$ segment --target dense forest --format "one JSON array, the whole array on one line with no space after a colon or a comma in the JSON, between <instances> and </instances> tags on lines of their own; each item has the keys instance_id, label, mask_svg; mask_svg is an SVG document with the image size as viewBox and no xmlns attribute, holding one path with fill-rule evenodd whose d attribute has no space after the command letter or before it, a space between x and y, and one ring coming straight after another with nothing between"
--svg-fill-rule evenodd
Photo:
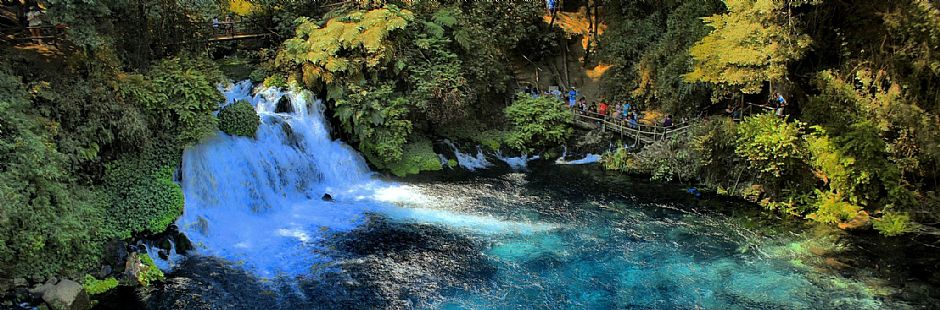
<instances>
[{"instance_id":1,"label":"dense forest","mask_svg":"<svg viewBox=\"0 0 940 310\"><path fill-rule=\"evenodd\" d=\"M234 0L230 1L47 0L38 2L3 1L2 24L13 27L24 22L29 5L41 6L44 24L55 25L55 45L3 37L0 65L0 279L54 275L83 280L90 292L117 281L92 277L116 242L163 232L183 211L184 197L175 175L183 150L220 131L252 137L259 120L245 103L225 105L217 84L248 78L271 86L308 88L324 100L338 136L361 152L373 168L400 176L442 168L432 142L444 138L513 153L556 154L562 145L583 137L567 124L571 112L556 98L522 96L518 68L550 63L564 56L577 72L605 66L595 95L615 103L632 102L643 110L689 119L693 128L687 133L637 149L615 148L603 156L606 168L707 189L723 195L742 197L773 211L852 229L874 229L887 236L937 234L940 206L937 192L940 149L940 5L928 0L867 1L799 0L561 0L556 9L591 22L587 33L573 33L540 1L361 0L357 1ZM260 40L214 42L213 18L233 15L265 30ZM753 113L737 121L731 116L752 103L763 104L775 92L787 99L786 114ZM154 269L132 280L145 284L162 275ZM535 83L543 88L568 81L558 76Z\"/></svg>"}]
</instances>

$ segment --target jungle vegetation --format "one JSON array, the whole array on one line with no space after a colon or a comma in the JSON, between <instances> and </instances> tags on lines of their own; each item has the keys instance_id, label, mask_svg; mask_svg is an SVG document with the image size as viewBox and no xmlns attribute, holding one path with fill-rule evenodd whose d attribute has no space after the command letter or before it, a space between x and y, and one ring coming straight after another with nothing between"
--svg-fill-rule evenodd
<instances>
[{"instance_id":1,"label":"jungle vegetation","mask_svg":"<svg viewBox=\"0 0 940 310\"><path fill-rule=\"evenodd\" d=\"M299 85L315 91L324 101L341 137L362 152L374 167L399 175L443 168L433 152L431 138L447 137L468 140L495 150L502 148L534 153L562 144L571 136L560 101L517 97L512 72L506 64L522 54L535 61L556 56L563 36L544 21L545 7L540 1L374 0L364 1L46 0L47 20L68 25L54 54L41 54L3 42L0 61L0 221L0 278L59 273L79 280L98 266L107 242L163 231L183 210L182 190L172 178L184 148L220 131L251 137L258 126L245 103L236 103L215 116L222 100L216 85L238 77L221 64L220 55L236 53L251 63L250 78L273 86ZM752 199L767 208L849 228L873 227L885 234L933 233L940 217L940 199L937 195L940 114L940 7L932 1L728 0L682 1L674 0L566 0L562 7L599 6L608 29L593 42L598 56L587 61L611 65L603 77L603 91L613 103L631 99L644 109L701 119L687 135L645 147L639 154L620 149L605 157L607 168L651 175L654 179L702 185L718 192ZM195 45L213 35L209 20L225 12L252 19L275 34L253 45ZM790 103L786 118L751 114L738 124L719 114L723 107L762 99L779 90ZM96 292L114 285L109 282L83 281Z\"/></svg>"}]
</instances>

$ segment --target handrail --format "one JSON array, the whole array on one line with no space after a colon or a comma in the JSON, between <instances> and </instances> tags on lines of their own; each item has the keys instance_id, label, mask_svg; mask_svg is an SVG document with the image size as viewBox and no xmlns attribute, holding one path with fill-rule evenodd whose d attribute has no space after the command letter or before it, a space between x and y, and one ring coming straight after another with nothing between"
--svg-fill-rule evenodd
<instances>
[{"instance_id":1,"label":"handrail","mask_svg":"<svg viewBox=\"0 0 940 310\"><path fill-rule=\"evenodd\" d=\"M626 134L635 135L638 141L642 134L646 139L659 140L665 140L667 136L674 135L688 130L692 125L688 123L678 124L670 127L641 124L637 123L635 127L624 124L625 120L612 121L605 116L589 111L573 111L574 119L590 122L599 123L599 125L603 125L602 130L609 128L622 134Z\"/></svg>"}]
</instances>

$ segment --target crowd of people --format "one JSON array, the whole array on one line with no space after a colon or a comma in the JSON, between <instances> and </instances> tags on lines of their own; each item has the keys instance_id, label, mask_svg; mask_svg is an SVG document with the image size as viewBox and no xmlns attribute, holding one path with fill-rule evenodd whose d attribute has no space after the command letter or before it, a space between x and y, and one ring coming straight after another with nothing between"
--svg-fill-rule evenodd
<instances>
[{"instance_id":1,"label":"crowd of people","mask_svg":"<svg viewBox=\"0 0 940 310\"><path fill-rule=\"evenodd\" d=\"M632 128L638 128L642 117L637 105L633 103L632 99L627 99L619 104L610 104L606 98L602 97L597 101L588 102L585 96L581 95L577 89L572 87L564 91L559 87L552 87L547 90L542 90L529 86L525 86L522 92L534 98L543 97L554 97L565 103L567 107L576 113L593 117L601 120L619 122L623 125ZM768 99L767 107L771 109L776 116L781 118L785 117L785 109L788 104L783 95L775 91ZM671 128L675 126L672 115L668 115L658 124L664 127ZM739 119L742 112L736 108L733 112L729 107L728 111L735 119Z\"/></svg>"},{"instance_id":2,"label":"crowd of people","mask_svg":"<svg viewBox=\"0 0 940 310\"><path fill-rule=\"evenodd\" d=\"M576 88L572 87L564 93L561 88L553 87L548 90L541 90L527 86L523 90L523 92L533 97L550 96L557 98L568 105L566 106L576 113L589 116L603 120L619 122L631 128L638 128L640 124L641 114L637 106L632 100L628 99L619 104L610 104L606 98L602 97L597 101L588 102L587 98L583 95L579 96L579 92ZM662 126L667 127L673 127L672 115L668 115L662 122Z\"/></svg>"}]
</instances>

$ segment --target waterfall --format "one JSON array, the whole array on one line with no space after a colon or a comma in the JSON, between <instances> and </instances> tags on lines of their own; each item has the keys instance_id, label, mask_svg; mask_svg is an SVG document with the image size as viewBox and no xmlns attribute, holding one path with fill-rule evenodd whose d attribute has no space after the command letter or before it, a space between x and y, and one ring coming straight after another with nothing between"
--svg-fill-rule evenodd
<instances>
[{"instance_id":1,"label":"waterfall","mask_svg":"<svg viewBox=\"0 0 940 310\"><path fill-rule=\"evenodd\" d=\"M458 164L465 169L470 171L474 171L479 169L483 169L493 166L486 158L480 146L476 146L476 154L471 156L472 155L461 153L459 150L452 142L445 140L444 142L451 148L457 158Z\"/></svg>"},{"instance_id":2,"label":"waterfall","mask_svg":"<svg viewBox=\"0 0 940 310\"><path fill-rule=\"evenodd\" d=\"M518 170L523 170L527 168L527 163L532 160L539 159L540 157L539 155L535 155L530 157L524 153L517 157L508 157L504 156L500 151L496 153L497 158L509 165L511 169Z\"/></svg>"},{"instance_id":3,"label":"waterfall","mask_svg":"<svg viewBox=\"0 0 940 310\"><path fill-rule=\"evenodd\" d=\"M331 261L321 243L334 234L348 232L366 221L369 213L380 214L394 221L427 223L480 233L524 233L554 228L552 225L507 221L497 218L458 214L434 209L430 199L400 185L374 179L363 157L346 144L331 138L323 106L309 91L299 90L284 91L277 88L255 88L248 80L224 88L225 105L240 100L247 100L258 112L261 123L254 138L230 136L221 132L198 145L189 148L183 153L182 182L185 198L185 211L176 224L192 240L197 254L219 257L240 265L264 278L301 276L308 273L313 264ZM461 166L485 167L490 164L479 152L473 160L458 156ZM320 199L327 192L333 197L332 203ZM282 98L290 99L286 107Z\"/></svg>"}]
</instances>

